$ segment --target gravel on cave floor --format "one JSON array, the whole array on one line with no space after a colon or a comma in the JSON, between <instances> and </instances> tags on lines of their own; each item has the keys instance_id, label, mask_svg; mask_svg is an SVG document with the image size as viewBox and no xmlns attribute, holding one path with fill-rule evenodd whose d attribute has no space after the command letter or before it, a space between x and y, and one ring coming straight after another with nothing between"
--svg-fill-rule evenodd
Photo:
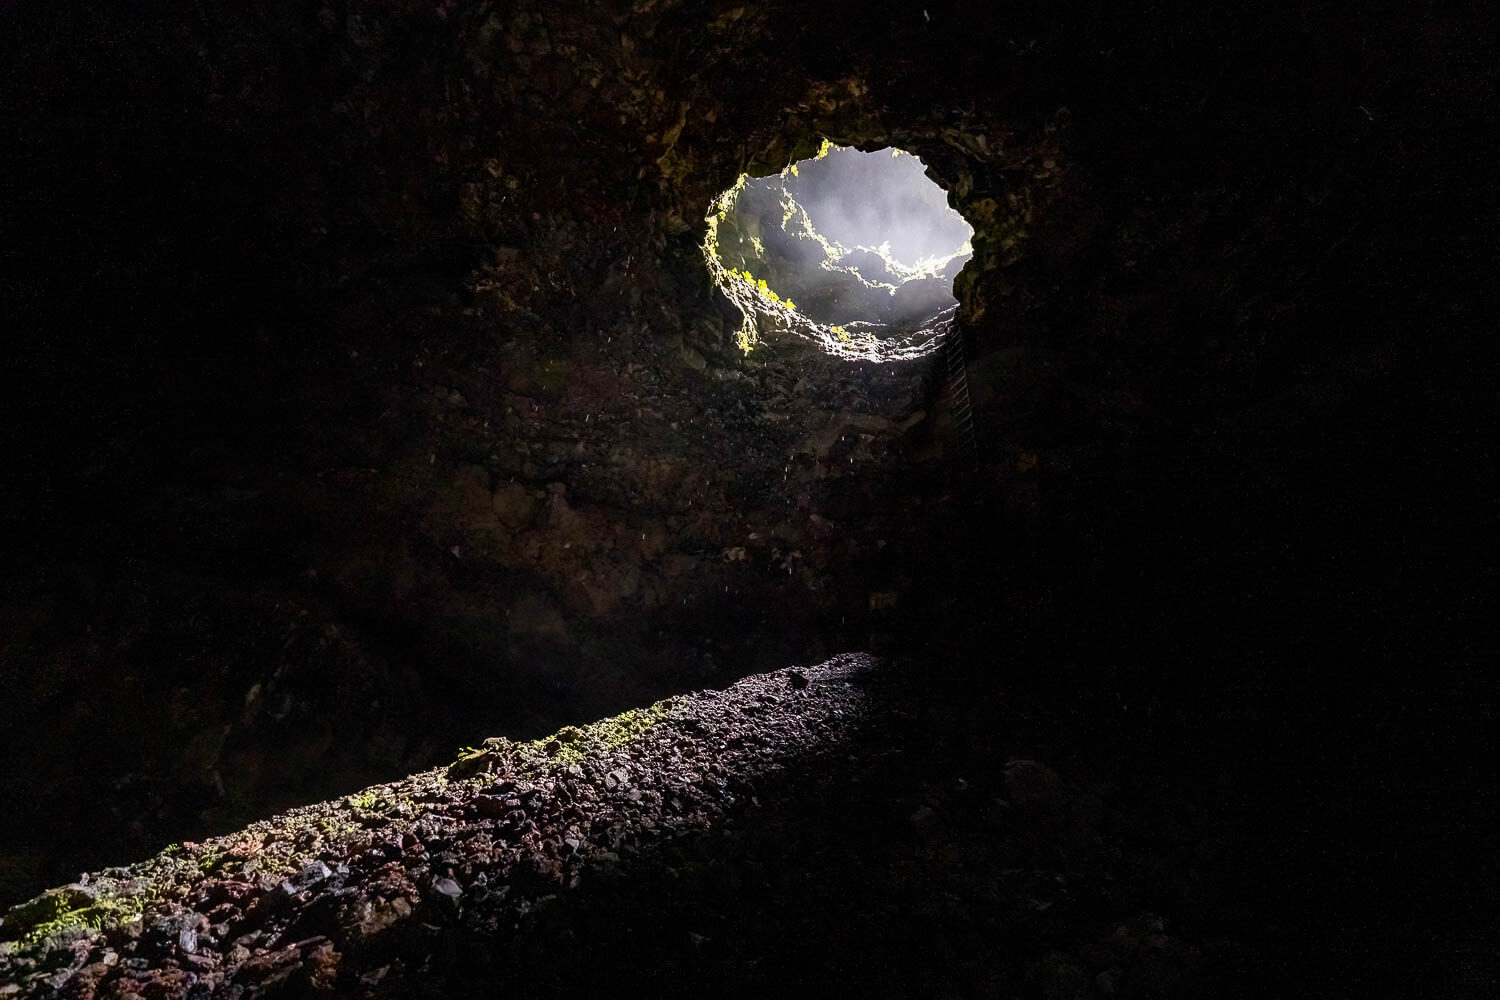
<instances>
[{"instance_id":1,"label":"gravel on cave floor","mask_svg":"<svg viewBox=\"0 0 1500 1000\"><path fill-rule=\"evenodd\" d=\"M978 725L928 693L922 677L864 654L845 654L822 664L747 677L723 691L700 691L525 745L492 738L448 767L282 814L225 837L174 846L142 864L97 872L11 910L0 927L0 996L133 997L406 996L571 996L599 990L650 996L758 995L770 990L899 996L1133 996L1259 995L1265 956L1193 915L1223 839L1185 807L1143 802L1107 781L1084 785L1041 760L1007 759L1003 724Z\"/></svg>"}]
</instances>

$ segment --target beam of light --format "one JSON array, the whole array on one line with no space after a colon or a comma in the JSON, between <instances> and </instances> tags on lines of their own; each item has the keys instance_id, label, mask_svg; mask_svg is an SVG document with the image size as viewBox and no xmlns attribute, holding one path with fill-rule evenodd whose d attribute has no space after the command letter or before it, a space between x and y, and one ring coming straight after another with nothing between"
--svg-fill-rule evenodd
<instances>
[{"instance_id":1,"label":"beam of light","mask_svg":"<svg viewBox=\"0 0 1500 1000\"><path fill-rule=\"evenodd\" d=\"M952 324L957 305L951 293L953 277L971 255L972 228L947 204L945 191L926 177L921 160L898 149L867 153L825 142L815 158L788 165L778 176L740 179L709 206L704 254L715 283L743 315L736 341L748 353L766 331L786 331L813 341L829 353L850 359L879 362L913 359L933 351Z\"/></svg>"}]
</instances>

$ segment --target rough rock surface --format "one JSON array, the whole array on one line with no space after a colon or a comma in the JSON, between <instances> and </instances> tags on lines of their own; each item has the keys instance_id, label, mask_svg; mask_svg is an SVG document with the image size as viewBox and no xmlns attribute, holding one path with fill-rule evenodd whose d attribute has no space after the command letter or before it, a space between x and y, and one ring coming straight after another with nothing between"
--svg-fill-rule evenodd
<instances>
[{"instance_id":1,"label":"rough rock surface","mask_svg":"<svg viewBox=\"0 0 1500 1000\"><path fill-rule=\"evenodd\" d=\"M1493 185L1465 174L1474 135L1486 135L1494 66L1461 10L1098 9L1096 4L1037 5L996 19L967 4L633 3L154 0L144 9L24 0L4 4L0 84L14 142L3 143L4 314L21 330L3 373L11 451L0 516L9 533L0 617L5 750L2 884L13 896L83 862L241 823L269 808L424 767L487 723L440 693L461 686L526 734L890 634L888 609L917 607L947 579L930 527L953 516L950 420L933 363L870 370L774 341L747 357L732 347L733 314L710 286L698 247L706 206L743 171L773 173L823 140L916 152L975 230L975 259L956 279L970 346L982 510L970 523L989 588L1028 538L1040 537L1024 596L1115 573L1075 604L1115 607L1126 628L1163 621L1177 593L1210 594L1198 616L1253 636L1262 614L1179 573L1287 576L1267 593L1338 594L1334 615L1382 603L1381 574L1341 568L1362 538L1416 539L1434 512L1401 496L1430 481L1454 534L1482 521L1461 487L1479 443L1456 414L1484 391L1462 348L1474 311L1461 262L1484 258L1473 221L1493 219ZM1393 498L1362 525L1327 514L1372 498ZM81 773L56 745L86 747L96 766ZM1335 567L1327 586L1301 584L1303 566ZM76 801L101 802L110 822L74 812ZM1136 586L1135 565L1168 567Z\"/></svg>"},{"instance_id":2,"label":"rough rock surface","mask_svg":"<svg viewBox=\"0 0 1500 1000\"><path fill-rule=\"evenodd\" d=\"M734 0L0 0L0 438L0 898L11 903L98 867L450 760L451 748L497 730L524 742L574 722L845 649L892 648L951 680L940 719L973 705L974 719L924 730L948 750L905 758L981 786L968 755L992 741L984 787L1044 822L1059 822L1085 759L1142 776L1126 815L1162 816L1169 859L1127 853L1131 872L1187 882L1138 911L1214 914L1190 940L1271 938L1276 952L1316 956L1324 993L1432 993L1436 981L1475 981L1495 948L1494 787L1471 776L1495 751L1491 615L1494 460L1493 310L1496 6L1492 3L1116 4ZM771 338L744 356L699 253L705 207L742 172L773 173L823 140L918 153L975 231L975 258L957 277L976 442L973 468L959 468L939 357L871 370ZM996 747L997 716L1050 713L1059 725ZM903 801L900 830L943 831L943 805ZM1049 990L1066 996L1094 966L1057 958Z\"/></svg>"},{"instance_id":3,"label":"rough rock surface","mask_svg":"<svg viewBox=\"0 0 1500 1000\"><path fill-rule=\"evenodd\" d=\"M634 995L757 995L762 990L879 988L884 995L1168 996L1175 989L1238 975L1227 942L1207 957L1142 906L1162 891L1130 868L1148 858L1119 809L1030 759L1005 764L981 744L963 773L948 771L935 721L909 707L918 680L860 653L748 678L724 690L686 695L524 745L497 738L465 752L453 765L274 817L222 838L173 846L145 863L98 872L11 909L0 924L0 995L29 997L550 996L608 987Z\"/></svg>"}]
</instances>

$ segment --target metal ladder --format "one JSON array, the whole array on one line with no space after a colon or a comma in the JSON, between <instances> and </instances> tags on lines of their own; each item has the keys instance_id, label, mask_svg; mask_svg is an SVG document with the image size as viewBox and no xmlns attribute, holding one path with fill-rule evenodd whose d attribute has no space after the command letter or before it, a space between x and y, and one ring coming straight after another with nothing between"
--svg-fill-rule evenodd
<instances>
[{"instance_id":1,"label":"metal ladder","mask_svg":"<svg viewBox=\"0 0 1500 1000\"><path fill-rule=\"evenodd\" d=\"M955 321L944 338L944 355L946 366L945 395L950 405L954 423L958 457L967 471L976 471L979 464L974 420L967 376L965 337L963 330Z\"/></svg>"}]
</instances>

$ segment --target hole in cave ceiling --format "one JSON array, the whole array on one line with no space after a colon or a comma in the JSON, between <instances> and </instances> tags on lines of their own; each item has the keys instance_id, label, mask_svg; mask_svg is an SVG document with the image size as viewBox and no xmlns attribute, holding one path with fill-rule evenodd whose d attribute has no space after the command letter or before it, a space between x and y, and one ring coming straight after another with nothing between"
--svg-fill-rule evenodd
<instances>
[{"instance_id":1,"label":"hole in cave ceiling","mask_svg":"<svg viewBox=\"0 0 1500 1000\"><path fill-rule=\"evenodd\" d=\"M704 255L717 286L737 305L744 319L737 340L748 352L764 332L787 331L814 341L830 354L875 362L912 359L931 352L952 323L957 304L952 292L953 279L971 256L972 227L948 205L946 192L927 176L921 159L892 147L869 153L825 142L816 157L788 165L780 174L756 179L743 175L709 207Z\"/></svg>"}]
</instances>

